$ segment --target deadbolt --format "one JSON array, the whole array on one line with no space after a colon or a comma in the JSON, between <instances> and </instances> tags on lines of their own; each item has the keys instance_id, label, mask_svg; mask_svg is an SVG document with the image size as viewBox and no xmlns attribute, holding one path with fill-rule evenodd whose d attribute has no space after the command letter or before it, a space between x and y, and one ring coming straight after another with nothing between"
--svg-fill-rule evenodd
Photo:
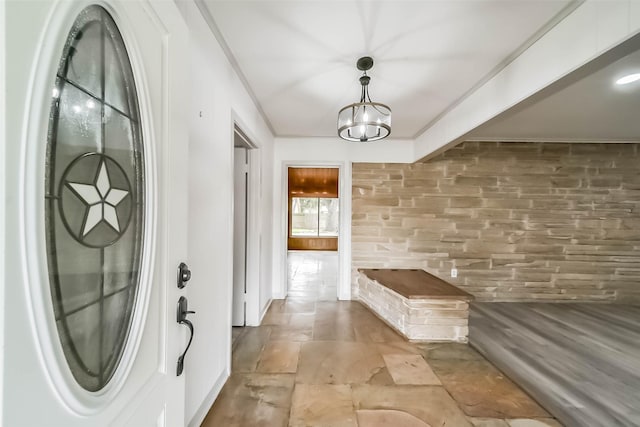
<instances>
[{"instance_id":1,"label":"deadbolt","mask_svg":"<svg viewBox=\"0 0 640 427\"><path fill-rule=\"evenodd\" d=\"M179 265L178 269L177 278L177 285L179 289L181 289L185 287L187 282L190 280L191 276L191 272L188 267L186 263L182 262Z\"/></svg>"}]
</instances>

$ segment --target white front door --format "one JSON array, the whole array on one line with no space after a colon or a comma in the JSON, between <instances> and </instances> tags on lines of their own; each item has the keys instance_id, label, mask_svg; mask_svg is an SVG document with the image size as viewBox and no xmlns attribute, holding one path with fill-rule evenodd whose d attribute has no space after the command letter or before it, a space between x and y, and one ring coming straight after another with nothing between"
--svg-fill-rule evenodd
<instances>
[{"instance_id":1,"label":"white front door","mask_svg":"<svg viewBox=\"0 0 640 427\"><path fill-rule=\"evenodd\" d=\"M6 198L2 201L6 224L3 246L4 330L0 424L8 427L29 426L166 426L184 426L184 376L176 373L177 360L187 343L188 329L176 322L177 300L186 291L176 286L176 267L186 259L187 178L185 172L188 146L185 68L188 31L173 1L30 1L8 0L3 6L6 13L6 74L6 137L4 176ZM184 369L190 369L187 355Z\"/></svg>"}]
</instances>

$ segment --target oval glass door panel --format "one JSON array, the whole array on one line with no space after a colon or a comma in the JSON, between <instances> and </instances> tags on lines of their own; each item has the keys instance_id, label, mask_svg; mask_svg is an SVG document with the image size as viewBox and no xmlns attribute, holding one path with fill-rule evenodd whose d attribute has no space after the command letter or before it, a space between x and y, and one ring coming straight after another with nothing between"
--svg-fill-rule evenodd
<instances>
[{"instance_id":1,"label":"oval glass door panel","mask_svg":"<svg viewBox=\"0 0 640 427\"><path fill-rule=\"evenodd\" d=\"M90 6L80 13L72 27L63 50L52 93L45 176L45 226L50 287L57 330L67 363L76 381L87 391L101 390L111 379L119 364L129 333L139 285L144 233L144 179L143 148L138 103L131 65L120 33L108 12L99 6Z\"/></svg>"}]
</instances>

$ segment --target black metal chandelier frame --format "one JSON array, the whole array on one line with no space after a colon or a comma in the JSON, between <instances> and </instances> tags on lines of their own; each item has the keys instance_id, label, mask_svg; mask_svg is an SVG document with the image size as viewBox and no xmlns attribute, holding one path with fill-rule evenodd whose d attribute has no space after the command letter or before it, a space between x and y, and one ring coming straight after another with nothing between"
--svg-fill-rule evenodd
<instances>
[{"instance_id":1,"label":"black metal chandelier frame","mask_svg":"<svg viewBox=\"0 0 640 427\"><path fill-rule=\"evenodd\" d=\"M370 57L362 57L357 62L357 68L364 73L359 79L361 86L361 94L360 101L346 106L341 109L338 114L338 133L340 137L348 141L361 142L370 142L379 140L385 138L390 135L391 131L390 121L391 117L391 110L387 105L376 102L372 102L369 93L369 85L371 78L367 75L367 71L371 69L373 65L373 59ZM345 113L348 118L343 124L340 123L341 119L345 117Z\"/></svg>"}]
</instances>

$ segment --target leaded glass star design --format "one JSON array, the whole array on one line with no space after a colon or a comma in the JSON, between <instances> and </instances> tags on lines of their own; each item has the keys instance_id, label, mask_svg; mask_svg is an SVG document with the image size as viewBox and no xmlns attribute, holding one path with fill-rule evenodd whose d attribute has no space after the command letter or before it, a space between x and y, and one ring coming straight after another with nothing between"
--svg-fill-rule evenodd
<instances>
[{"instance_id":1,"label":"leaded glass star design","mask_svg":"<svg viewBox=\"0 0 640 427\"><path fill-rule=\"evenodd\" d=\"M106 162L103 160L100 164L96 177L93 184L89 184L69 182L66 183L83 202L87 207L81 232L83 237L85 236L99 224L103 221L120 234L120 225L118 215L116 208L124 199L129 193L129 191L113 188L110 182Z\"/></svg>"}]
</instances>

